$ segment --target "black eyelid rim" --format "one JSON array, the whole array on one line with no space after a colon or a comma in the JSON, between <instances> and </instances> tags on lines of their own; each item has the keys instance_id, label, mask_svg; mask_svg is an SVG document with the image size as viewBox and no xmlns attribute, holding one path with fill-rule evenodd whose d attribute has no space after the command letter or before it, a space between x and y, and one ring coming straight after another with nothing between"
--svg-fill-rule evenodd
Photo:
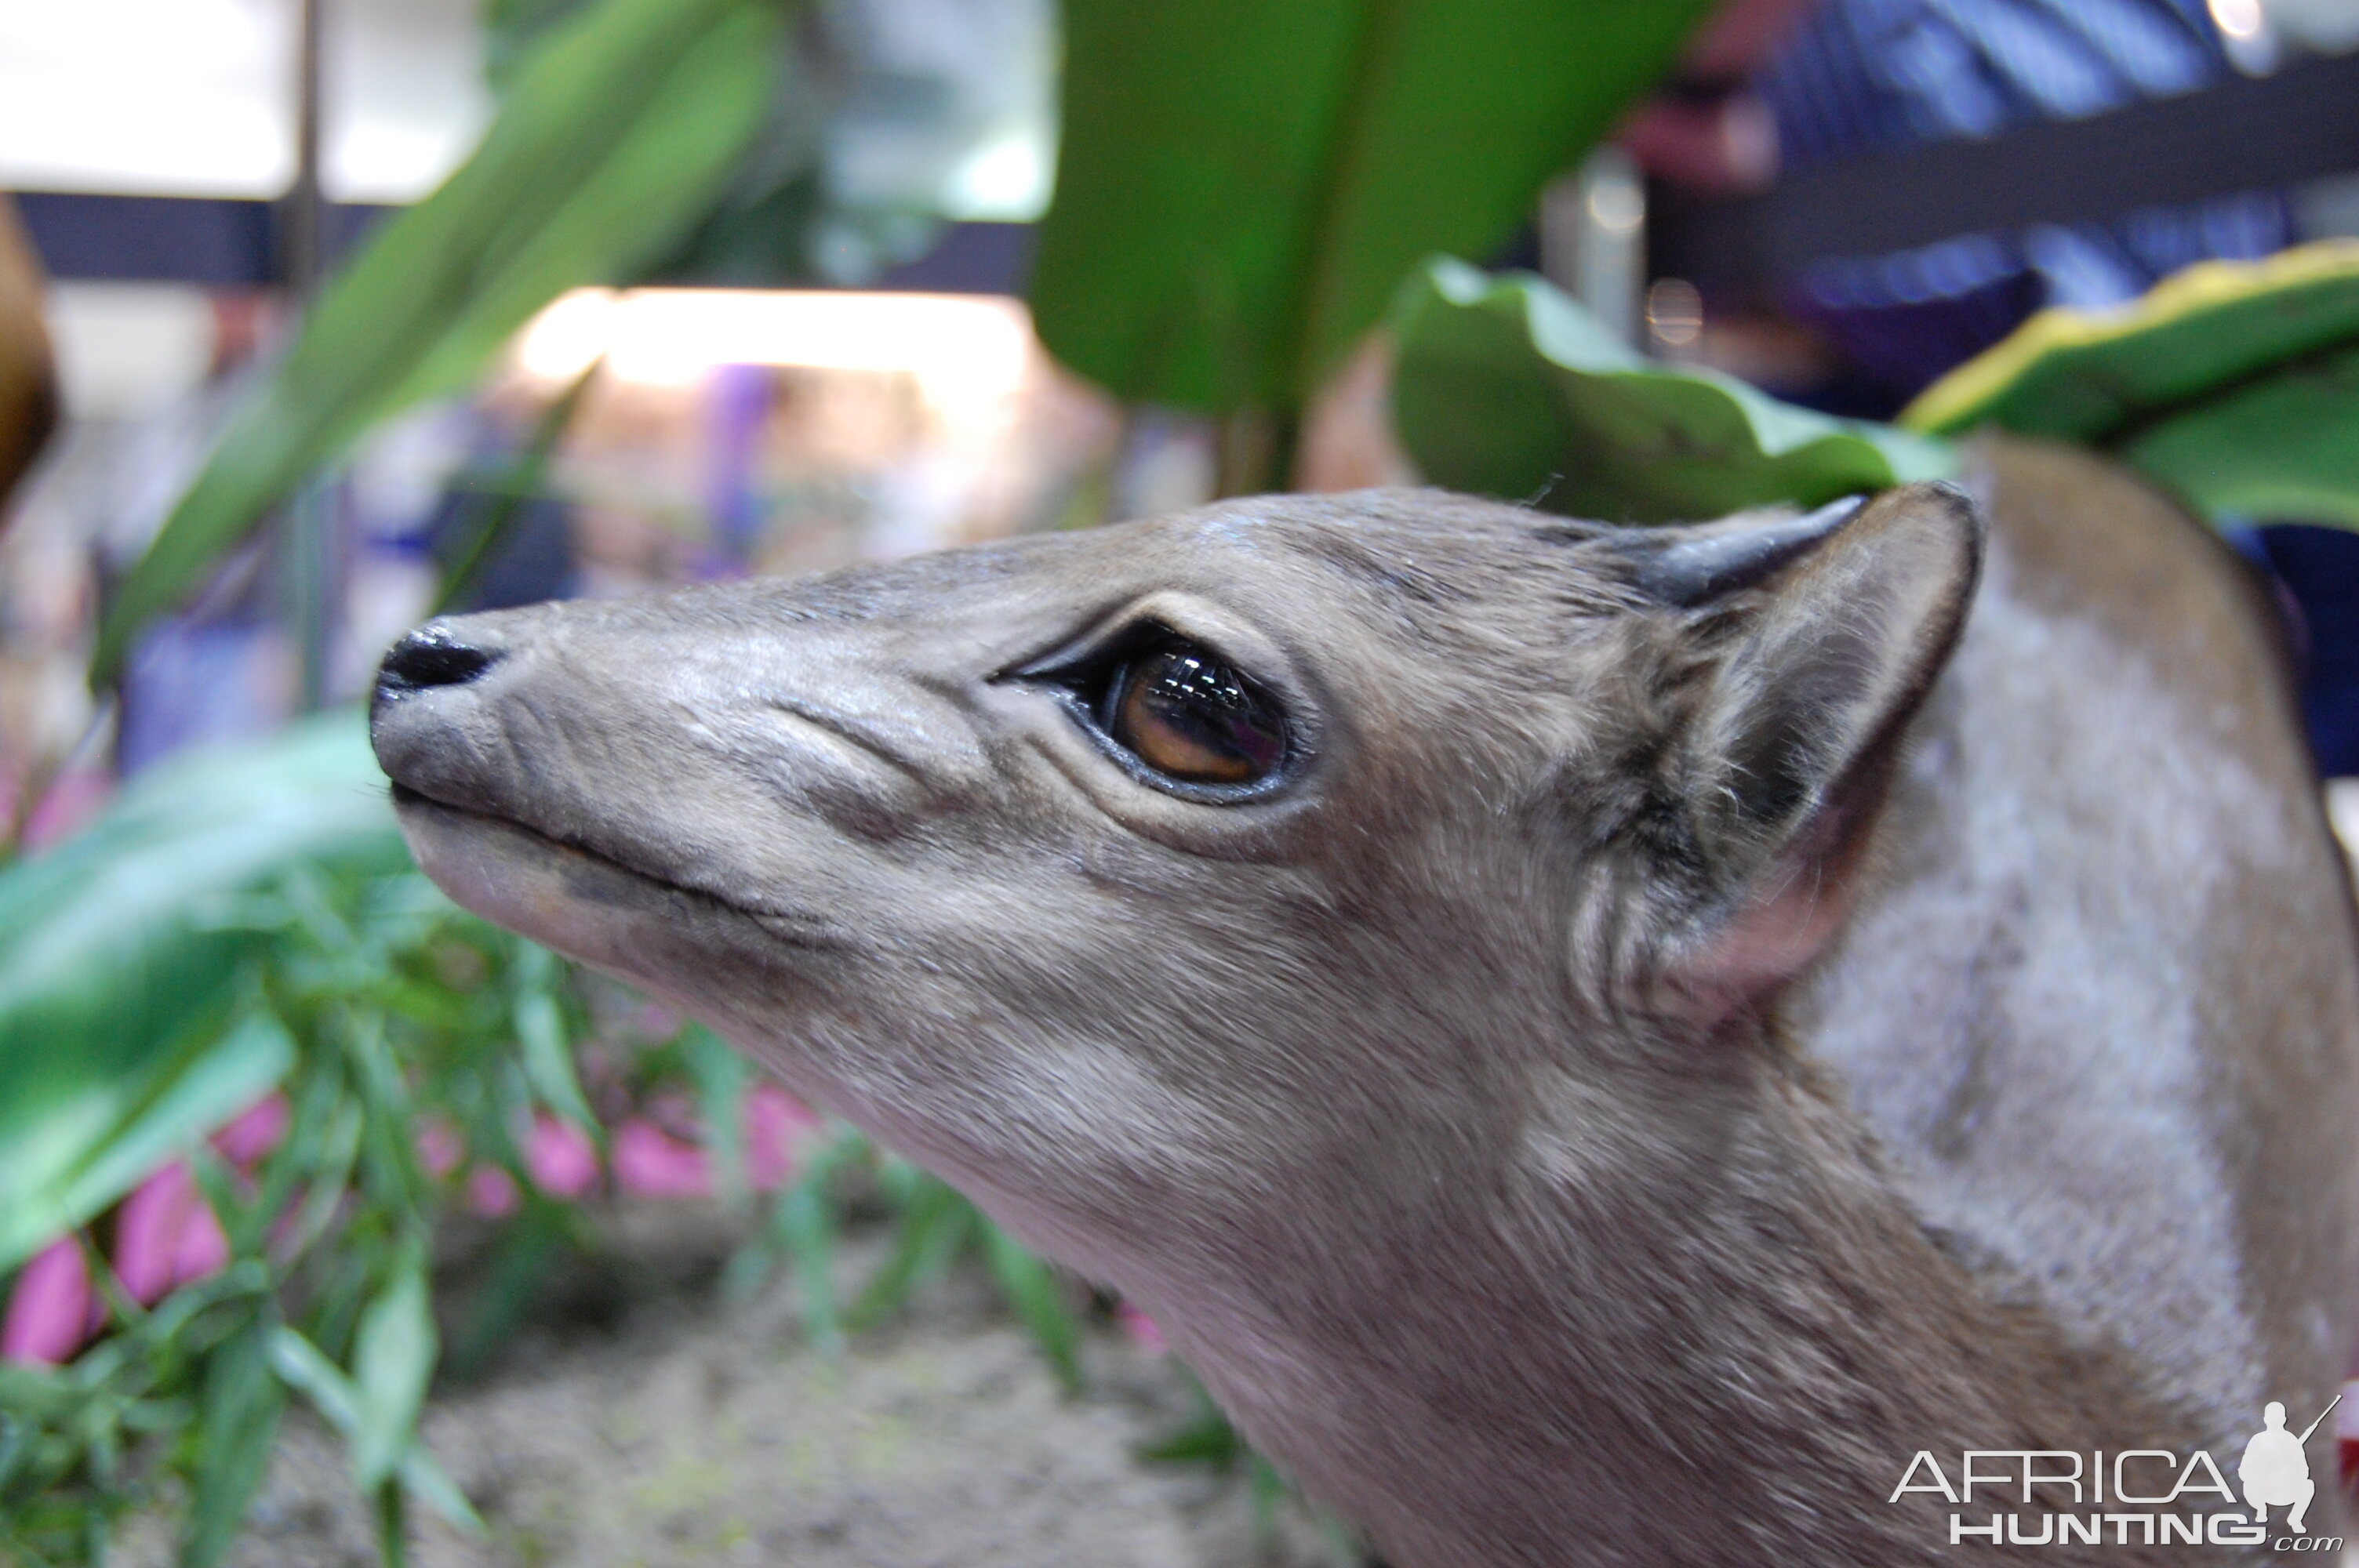
<instances>
[{"instance_id":1,"label":"black eyelid rim","mask_svg":"<svg viewBox=\"0 0 2359 1568\"><path fill-rule=\"evenodd\" d=\"M994 679L1047 687L1066 708L1089 742L1135 781L1180 800L1207 805L1239 806L1287 792L1300 781L1318 752L1321 731L1318 706L1288 668L1265 674L1258 662L1235 655L1218 628L1202 625L1200 618L1158 595L1124 604L1080 635L1011 667ZM1285 751L1277 765L1260 779L1235 784L1194 784L1155 771L1113 738L1083 696L1079 676L1094 673L1109 661L1164 641L1201 646L1232 668L1250 690L1277 708L1285 729Z\"/></svg>"}]
</instances>

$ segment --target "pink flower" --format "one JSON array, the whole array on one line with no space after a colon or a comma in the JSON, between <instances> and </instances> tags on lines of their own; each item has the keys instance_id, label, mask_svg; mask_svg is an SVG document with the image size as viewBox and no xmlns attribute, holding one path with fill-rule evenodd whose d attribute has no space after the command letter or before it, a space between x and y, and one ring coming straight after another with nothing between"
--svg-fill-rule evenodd
<instances>
[{"instance_id":1,"label":"pink flower","mask_svg":"<svg viewBox=\"0 0 2359 1568\"><path fill-rule=\"evenodd\" d=\"M420 1163L438 1181L451 1174L462 1163L465 1150L461 1135L449 1122L437 1116L421 1121L415 1134L415 1145Z\"/></svg>"},{"instance_id":2,"label":"pink flower","mask_svg":"<svg viewBox=\"0 0 2359 1568\"><path fill-rule=\"evenodd\" d=\"M494 1164L480 1164L470 1172L467 1181L467 1196L470 1208L478 1215L493 1218L503 1217L516 1211L521 1202L516 1184L505 1169Z\"/></svg>"},{"instance_id":3,"label":"pink flower","mask_svg":"<svg viewBox=\"0 0 2359 1568\"><path fill-rule=\"evenodd\" d=\"M545 1194L558 1198L579 1198L594 1189L600 1178L596 1149L581 1128L546 1113L538 1113L527 1137L524 1152L526 1167L537 1186Z\"/></svg>"},{"instance_id":4,"label":"pink flower","mask_svg":"<svg viewBox=\"0 0 2359 1568\"><path fill-rule=\"evenodd\" d=\"M770 1192L791 1181L800 1163L800 1144L821 1126L819 1116L778 1086L766 1083L756 1086L746 1099L744 1118L745 1158L749 1183L756 1191Z\"/></svg>"},{"instance_id":5,"label":"pink flower","mask_svg":"<svg viewBox=\"0 0 2359 1568\"><path fill-rule=\"evenodd\" d=\"M631 1118L615 1129L613 1137L613 1161L617 1184L624 1191L645 1196L669 1197L700 1197L711 1195L712 1182L708 1161L703 1152L672 1136L643 1118Z\"/></svg>"},{"instance_id":6,"label":"pink flower","mask_svg":"<svg viewBox=\"0 0 2359 1568\"><path fill-rule=\"evenodd\" d=\"M205 1277L226 1264L229 1246L220 1224L201 1195L186 1161L174 1161L158 1169L125 1200L117 1215L114 1267L125 1292L144 1305L154 1303L179 1286Z\"/></svg>"},{"instance_id":7,"label":"pink flower","mask_svg":"<svg viewBox=\"0 0 2359 1568\"><path fill-rule=\"evenodd\" d=\"M60 1365L66 1362L103 1320L103 1306L92 1289L85 1255L73 1236L61 1237L28 1260L17 1277L0 1331L0 1359L37 1365Z\"/></svg>"},{"instance_id":8,"label":"pink flower","mask_svg":"<svg viewBox=\"0 0 2359 1568\"><path fill-rule=\"evenodd\" d=\"M289 1125L290 1112L285 1096L273 1091L214 1133L211 1141L219 1153L242 1171L249 1171L280 1144Z\"/></svg>"},{"instance_id":9,"label":"pink flower","mask_svg":"<svg viewBox=\"0 0 2359 1568\"><path fill-rule=\"evenodd\" d=\"M1160 1354L1166 1352L1168 1347L1158 1326L1148 1314L1125 1300L1116 1306L1114 1315L1115 1323L1122 1332L1136 1344L1151 1352Z\"/></svg>"}]
</instances>

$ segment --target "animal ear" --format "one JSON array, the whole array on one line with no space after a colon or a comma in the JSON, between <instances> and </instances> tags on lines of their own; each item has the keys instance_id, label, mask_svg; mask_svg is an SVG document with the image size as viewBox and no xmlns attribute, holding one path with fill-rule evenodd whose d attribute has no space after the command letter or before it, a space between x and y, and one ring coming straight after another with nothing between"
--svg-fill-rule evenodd
<instances>
[{"instance_id":1,"label":"animal ear","mask_svg":"<svg viewBox=\"0 0 2359 1568\"><path fill-rule=\"evenodd\" d=\"M1864 505L1750 527L1757 550L1746 551L1745 527L1669 546L1736 563L1685 601L1717 622L1727 641L1685 741L1681 789L1705 875L1701 910L1666 954L1657 979L1679 1011L1714 1018L1758 1006L1810 962L1832 937L1854 904L1867 841L1900 753L1904 733L1959 637L1979 574L1982 520L1964 493L1949 485L1918 484L1888 492ZM1727 602L1714 596L1758 584L1761 590ZM1694 572L1669 571L1669 587L1686 588Z\"/></svg>"}]
</instances>

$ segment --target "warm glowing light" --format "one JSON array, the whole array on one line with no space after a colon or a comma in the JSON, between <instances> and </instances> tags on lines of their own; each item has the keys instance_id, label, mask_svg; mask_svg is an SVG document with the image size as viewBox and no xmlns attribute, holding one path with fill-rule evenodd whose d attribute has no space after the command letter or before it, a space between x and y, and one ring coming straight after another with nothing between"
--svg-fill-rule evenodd
<instances>
[{"instance_id":1,"label":"warm glowing light","mask_svg":"<svg viewBox=\"0 0 2359 1568\"><path fill-rule=\"evenodd\" d=\"M2254 38L2260 32L2264 20L2259 0L2208 0L2208 10L2213 21L2222 33L2234 39Z\"/></svg>"},{"instance_id":2,"label":"warm glowing light","mask_svg":"<svg viewBox=\"0 0 2359 1568\"><path fill-rule=\"evenodd\" d=\"M1588 197L1588 208L1593 222L1611 234L1623 238L1636 233L1645 220L1645 200L1643 188L1634 176L1614 172L1594 180Z\"/></svg>"},{"instance_id":3,"label":"warm glowing light","mask_svg":"<svg viewBox=\"0 0 2359 1568\"><path fill-rule=\"evenodd\" d=\"M684 386L722 364L756 364L912 374L937 402L960 402L1006 395L1022 382L1032 349L1028 315L1017 301L994 297L820 291L648 289L622 292L592 289L571 292L547 307L524 330L516 355L524 372L539 379L570 380L603 353L611 374L633 382Z\"/></svg>"},{"instance_id":4,"label":"warm glowing light","mask_svg":"<svg viewBox=\"0 0 2359 1568\"><path fill-rule=\"evenodd\" d=\"M1650 334L1658 343L1680 349L1693 343L1701 337L1704 317L1702 299L1695 286L1682 278L1666 277L1654 282L1647 292L1645 314Z\"/></svg>"}]
</instances>

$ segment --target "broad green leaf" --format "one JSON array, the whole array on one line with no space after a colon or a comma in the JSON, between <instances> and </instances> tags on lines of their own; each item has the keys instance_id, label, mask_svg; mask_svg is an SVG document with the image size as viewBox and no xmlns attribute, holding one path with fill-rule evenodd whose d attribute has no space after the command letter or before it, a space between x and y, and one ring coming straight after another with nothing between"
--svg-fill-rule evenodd
<instances>
[{"instance_id":1,"label":"broad green leaf","mask_svg":"<svg viewBox=\"0 0 2359 1568\"><path fill-rule=\"evenodd\" d=\"M2359 524L2359 240L2299 246L2258 263L2203 263L2171 276L2125 308L2101 312L2042 311L2001 342L1930 387L1901 416L1911 427L1953 433L1985 425L2092 444L2146 472L2206 514Z\"/></svg>"},{"instance_id":2,"label":"broad green leaf","mask_svg":"<svg viewBox=\"0 0 2359 1568\"><path fill-rule=\"evenodd\" d=\"M482 145L437 192L391 220L322 296L270 384L241 414L108 609L93 660L94 681L111 682L139 628L190 593L210 568L315 467L336 457L373 422L420 400L466 389L498 347L539 308L571 287L626 279L704 215L766 112L782 50L782 0L607 0L552 28L532 52Z\"/></svg>"},{"instance_id":3,"label":"broad green leaf","mask_svg":"<svg viewBox=\"0 0 2359 1568\"><path fill-rule=\"evenodd\" d=\"M0 1259L18 1260L94 1216L155 1170L268 1092L295 1064L295 1045L281 1025L266 1012L250 1014L222 1032L213 1014L205 1011L153 1061L110 1086L92 1085L6 1152L9 1202L0 1212Z\"/></svg>"},{"instance_id":4,"label":"broad green leaf","mask_svg":"<svg viewBox=\"0 0 2359 1568\"><path fill-rule=\"evenodd\" d=\"M225 1558L266 1473L285 1406L285 1387L270 1369L268 1351L272 1325L257 1318L215 1349L206 1368L196 1481L183 1530L179 1560L180 1568L210 1568Z\"/></svg>"},{"instance_id":5,"label":"broad green leaf","mask_svg":"<svg viewBox=\"0 0 2359 1568\"><path fill-rule=\"evenodd\" d=\"M440 1347L432 1317L422 1247L411 1247L388 1284L362 1314L354 1346L355 1425L352 1436L352 1463L357 1485L365 1492L393 1475L414 1441L417 1421Z\"/></svg>"},{"instance_id":6,"label":"broad green leaf","mask_svg":"<svg viewBox=\"0 0 2359 1568\"><path fill-rule=\"evenodd\" d=\"M1066 0L1060 153L1055 202L1040 227L1031 296L1042 340L1061 361L1125 398L1210 411L1298 407L1385 308L1403 277L1432 252L1490 254L1528 214L1542 183L1577 160L1663 68L1707 5L1704 0Z\"/></svg>"},{"instance_id":7,"label":"broad green leaf","mask_svg":"<svg viewBox=\"0 0 2359 1568\"><path fill-rule=\"evenodd\" d=\"M1954 452L1941 440L1790 406L1717 372L1647 362L1620 343L1582 307L1536 276L1490 276L1460 262L1436 261L1405 287L1392 319L1396 343L1393 414L1403 444L1428 478L1451 488L1531 503L1553 512L1623 524L1711 519L1749 507L1779 503L1808 506L1908 481L1946 477L1955 472Z\"/></svg>"},{"instance_id":8,"label":"broad green leaf","mask_svg":"<svg viewBox=\"0 0 2359 1568\"><path fill-rule=\"evenodd\" d=\"M2199 407L2141 426L2119 438L2113 454L2178 492L2192 508L2208 516L2302 521L2359 528L2359 340L2338 353L2288 364L2219 394Z\"/></svg>"},{"instance_id":9,"label":"broad green leaf","mask_svg":"<svg viewBox=\"0 0 2359 1568\"><path fill-rule=\"evenodd\" d=\"M361 720L348 712L312 721L267 742L208 752L162 766L136 781L90 827L53 850L0 870L0 1270L110 1202L161 1159L192 1143L267 1088L285 1069L291 1048L264 1020L225 1030L241 966L264 937L217 919L225 899L266 886L304 862L358 871L394 871L408 862Z\"/></svg>"},{"instance_id":10,"label":"broad green leaf","mask_svg":"<svg viewBox=\"0 0 2359 1568\"><path fill-rule=\"evenodd\" d=\"M1909 429L1956 434L1987 424L2094 445L2110 445L2126 432L2236 389L2245 381L2359 341L2359 241L2337 240L2297 247L2256 263L2204 262L2175 274L2127 306L2096 312L2053 308L2038 313L1999 343L1951 372L1918 396L1899 417Z\"/></svg>"}]
</instances>

